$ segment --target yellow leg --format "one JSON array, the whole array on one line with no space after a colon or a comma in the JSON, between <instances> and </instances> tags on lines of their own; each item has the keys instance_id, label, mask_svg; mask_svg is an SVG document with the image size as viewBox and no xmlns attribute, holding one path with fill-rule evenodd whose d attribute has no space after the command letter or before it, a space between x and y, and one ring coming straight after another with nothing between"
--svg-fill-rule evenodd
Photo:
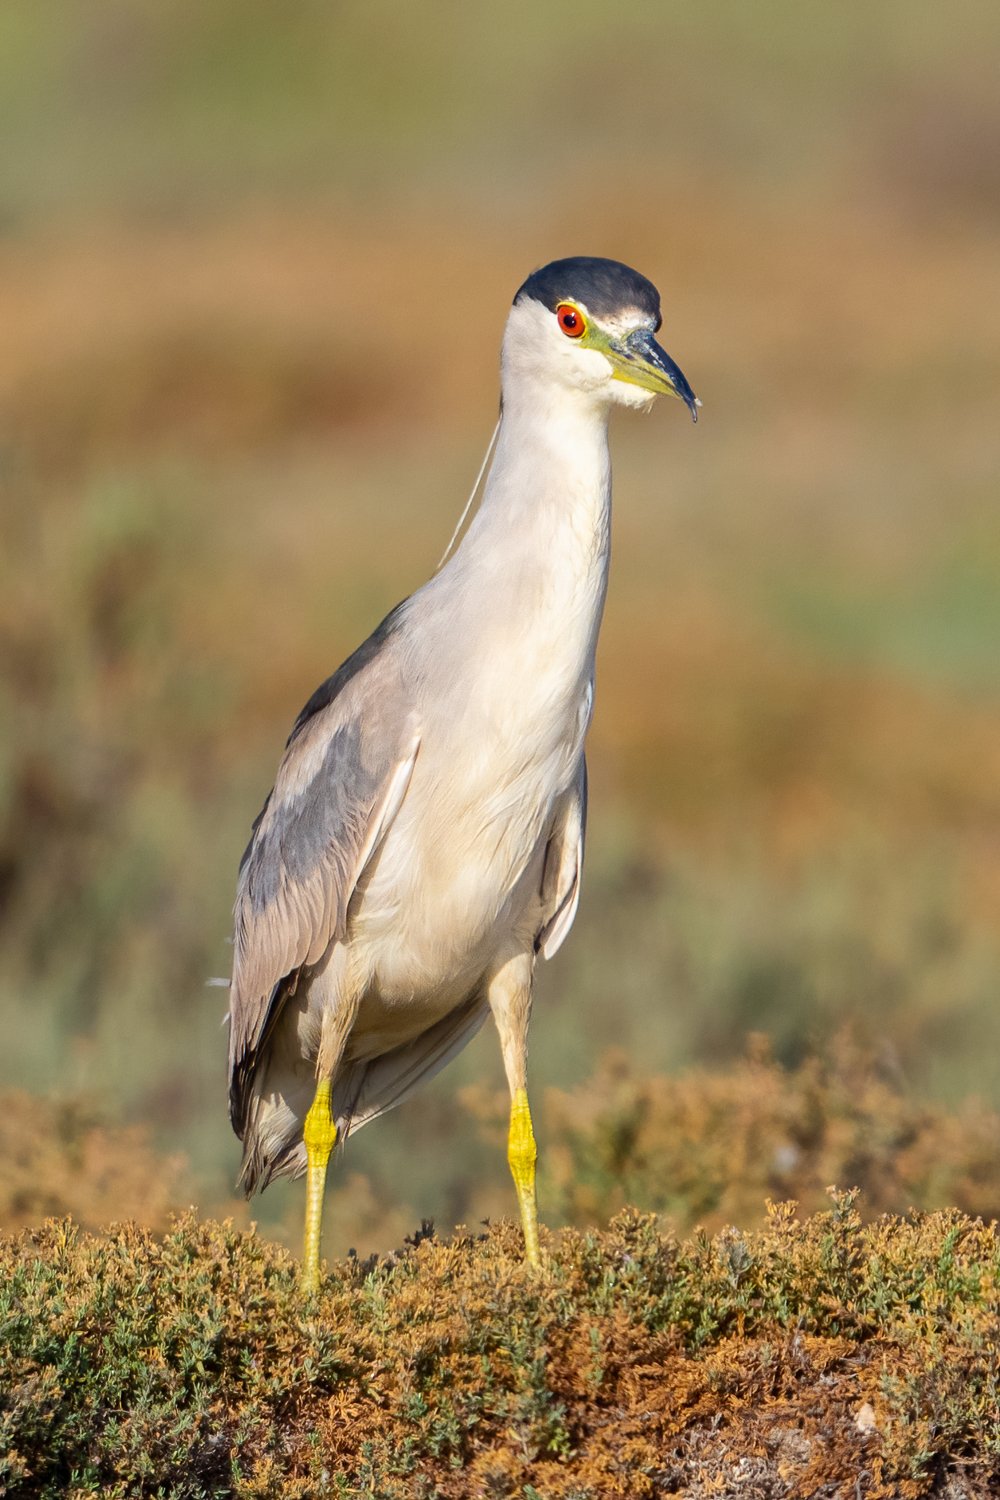
<instances>
[{"instance_id":1,"label":"yellow leg","mask_svg":"<svg viewBox=\"0 0 1000 1500\"><path fill-rule=\"evenodd\" d=\"M535 1168L537 1153L526 1089L518 1088L512 1097L508 1143L508 1160L516 1188L523 1228L526 1260L533 1266L540 1266L537 1209L535 1187Z\"/></svg>"},{"instance_id":2,"label":"yellow leg","mask_svg":"<svg viewBox=\"0 0 1000 1500\"><path fill-rule=\"evenodd\" d=\"M319 1283L319 1258L322 1223L322 1213L327 1166L337 1135L336 1126L331 1114L331 1086L329 1080L323 1079L318 1082L313 1102L305 1118L303 1135L307 1156L306 1208L303 1262L300 1285L303 1293L309 1295L317 1291Z\"/></svg>"}]
</instances>

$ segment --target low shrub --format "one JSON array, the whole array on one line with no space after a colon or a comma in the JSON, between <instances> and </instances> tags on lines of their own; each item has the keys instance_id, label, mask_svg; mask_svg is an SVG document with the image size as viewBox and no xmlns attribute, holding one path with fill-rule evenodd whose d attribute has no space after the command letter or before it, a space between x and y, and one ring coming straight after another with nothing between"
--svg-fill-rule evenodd
<instances>
[{"instance_id":1,"label":"low shrub","mask_svg":"<svg viewBox=\"0 0 1000 1500\"><path fill-rule=\"evenodd\" d=\"M607 1229L546 1236L544 1270L535 1275L522 1263L518 1233L506 1225L440 1242L425 1233L383 1261L344 1260L330 1267L317 1298L303 1303L288 1254L231 1225L180 1218L162 1238L129 1226L97 1238L63 1220L0 1242L0 1491L15 1500L150 1495L185 1497L494 1497L735 1496L987 1497L1000 1485L1000 1249L994 1229L954 1211L863 1223L850 1193L819 1215L799 1220L790 1204L772 1209L765 1228L678 1240L660 1235L652 1217L623 1212Z\"/></svg>"}]
</instances>

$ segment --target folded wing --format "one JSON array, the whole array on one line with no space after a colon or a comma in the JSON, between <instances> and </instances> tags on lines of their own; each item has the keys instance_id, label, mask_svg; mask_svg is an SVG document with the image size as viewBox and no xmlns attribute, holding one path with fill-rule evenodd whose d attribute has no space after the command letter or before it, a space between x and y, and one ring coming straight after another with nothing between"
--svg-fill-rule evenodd
<instances>
[{"instance_id":1,"label":"folded wing","mask_svg":"<svg viewBox=\"0 0 1000 1500\"><path fill-rule=\"evenodd\" d=\"M301 968L318 963L333 942L344 934L349 902L363 871L381 843L404 798L419 747L419 732L393 645L398 609L309 701L292 731L272 790L256 822L241 865L235 908L234 960L229 1009L230 1112L234 1127L242 1139L246 1125L251 1083L258 1057L286 999L294 991Z\"/></svg>"}]
</instances>

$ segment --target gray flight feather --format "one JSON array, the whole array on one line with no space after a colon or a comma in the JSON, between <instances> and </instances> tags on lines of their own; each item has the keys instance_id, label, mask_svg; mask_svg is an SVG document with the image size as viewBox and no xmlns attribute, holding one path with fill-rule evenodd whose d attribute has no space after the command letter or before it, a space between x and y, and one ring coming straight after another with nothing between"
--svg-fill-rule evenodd
<instances>
[{"instance_id":1,"label":"gray flight feather","mask_svg":"<svg viewBox=\"0 0 1000 1500\"><path fill-rule=\"evenodd\" d=\"M293 729L272 790L256 823L241 866L235 906L235 951L230 1003L230 1109L234 1126L242 1138L246 1124L249 1086L259 1054L304 966L316 965L344 932L350 896L401 801L400 780L407 778L417 751L416 720L393 641L398 610L310 700Z\"/></svg>"}]
</instances>

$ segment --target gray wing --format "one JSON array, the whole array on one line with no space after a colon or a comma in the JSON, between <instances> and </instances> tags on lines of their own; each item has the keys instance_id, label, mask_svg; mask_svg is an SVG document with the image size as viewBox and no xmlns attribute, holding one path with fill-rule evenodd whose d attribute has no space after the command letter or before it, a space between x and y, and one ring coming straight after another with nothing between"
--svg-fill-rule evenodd
<instances>
[{"instance_id":1,"label":"gray wing","mask_svg":"<svg viewBox=\"0 0 1000 1500\"><path fill-rule=\"evenodd\" d=\"M552 958L564 941L574 921L579 901L584 853L588 790L586 761L581 753L576 780L558 804L546 848L541 887L541 923L535 939L535 951L547 959Z\"/></svg>"},{"instance_id":2,"label":"gray wing","mask_svg":"<svg viewBox=\"0 0 1000 1500\"><path fill-rule=\"evenodd\" d=\"M318 963L333 941L344 934L348 905L358 880L385 835L406 793L419 745L418 728L391 640L398 618L397 610L342 668L316 692L297 720L278 770L275 785L257 821L241 865L235 908L235 948L229 1012L230 1115L242 1139L251 1080L259 1053L303 966Z\"/></svg>"}]
</instances>

